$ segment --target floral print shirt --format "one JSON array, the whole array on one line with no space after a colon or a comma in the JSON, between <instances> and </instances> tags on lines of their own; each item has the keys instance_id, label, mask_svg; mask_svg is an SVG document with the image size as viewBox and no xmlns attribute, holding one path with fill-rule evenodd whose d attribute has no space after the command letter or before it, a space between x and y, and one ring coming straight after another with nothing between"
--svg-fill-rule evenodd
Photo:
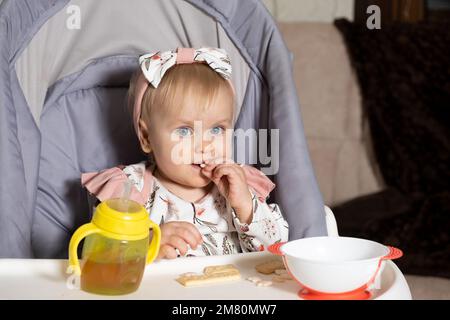
<instances>
[{"instance_id":1,"label":"floral print shirt","mask_svg":"<svg viewBox=\"0 0 450 320\"><path fill-rule=\"evenodd\" d=\"M203 243L195 250L190 247L185 256L202 256L231 254L245 252L261 251L271 244L287 241L288 237L288 224L284 219L277 204L269 204L261 201L249 187L253 200L253 219L250 224L241 223L234 210L230 207L225 198L219 192L215 185L210 192L197 202L190 202L180 198L169 191L153 176L153 188L145 205L146 210L150 213L151 220L160 225L170 221L186 221L194 224L203 236ZM144 173L146 169L146 161L124 167L123 171L140 192L144 185Z\"/></svg>"}]
</instances>

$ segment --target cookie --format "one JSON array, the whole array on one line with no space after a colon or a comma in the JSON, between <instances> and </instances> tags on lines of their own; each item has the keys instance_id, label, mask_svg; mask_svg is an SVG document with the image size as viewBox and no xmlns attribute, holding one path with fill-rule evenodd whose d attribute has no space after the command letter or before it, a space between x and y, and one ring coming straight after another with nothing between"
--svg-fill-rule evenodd
<instances>
[{"instance_id":1,"label":"cookie","mask_svg":"<svg viewBox=\"0 0 450 320\"><path fill-rule=\"evenodd\" d=\"M283 262L279 260L271 260L259 264L255 266L255 268L259 273L266 274L271 274L275 272L275 270L279 269L283 269L285 268Z\"/></svg>"},{"instance_id":2,"label":"cookie","mask_svg":"<svg viewBox=\"0 0 450 320\"><path fill-rule=\"evenodd\" d=\"M185 287L200 286L208 284L212 284L240 280L241 276L238 270L230 270L221 272L208 274L198 275L182 276L177 279L176 280Z\"/></svg>"},{"instance_id":3,"label":"cookie","mask_svg":"<svg viewBox=\"0 0 450 320\"><path fill-rule=\"evenodd\" d=\"M285 269L277 269L273 272L278 275L287 274L287 270Z\"/></svg>"},{"instance_id":4,"label":"cookie","mask_svg":"<svg viewBox=\"0 0 450 320\"><path fill-rule=\"evenodd\" d=\"M233 265L229 264L227 265L223 265L209 266L205 267L202 274L189 273L185 273L179 276L176 280L182 285L187 287L218 283L230 281L240 280L241 276L239 270Z\"/></svg>"},{"instance_id":5,"label":"cookie","mask_svg":"<svg viewBox=\"0 0 450 320\"><path fill-rule=\"evenodd\" d=\"M257 277L248 277L247 280L253 283L256 283L262 280L261 278Z\"/></svg>"},{"instance_id":6,"label":"cookie","mask_svg":"<svg viewBox=\"0 0 450 320\"><path fill-rule=\"evenodd\" d=\"M279 274L278 276L283 279L288 280L293 280L291 276L287 273L283 273L285 274Z\"/></svg>"},{"instance_id":7,"label":"cookie","mask_svg":"<svg viewBox=\"0 0 450 320\"><path fill-rule=\"evenodd\" d=\"M205 267L203 271L204 274L208 274L219 273L228 271L233 270L237 270L237 269L234 265L230 264L226 264L228 265L223 265L209 266Z\"/></svg>"},{"instance_id":8,"label":"cookie","mask_svg":"<svg viewBox=\"0 0 450 320\"><path fill-rule=\"evenodd\" d=\"M262 280L264 281L260 281L256 283L256 286L261 287L265 287L270 286L272 285L272 281L266 281Z\"/></svg>"},{"instance_id":9,"label":"cookie","mask_svg":"<svg viewBox=\"0 0 450 320\"><path fill-rule=\"evenodd\" d=\"M276 275L272 277L272 281L275 282L281 283L285 282L285 279L279 276L280 275Z\"/></svg>"},{"instance_id":10,"label":"cookie","mask_svg":"<svg viewBox=\"0 0 450 320\"><path fill-rule=\"evenodd\" d=\"M181 276L179 277L187 276L191 276L200 275L197 273L191 272L188 272L184 273L178 276Z\"/></svg>"}]
</instances>

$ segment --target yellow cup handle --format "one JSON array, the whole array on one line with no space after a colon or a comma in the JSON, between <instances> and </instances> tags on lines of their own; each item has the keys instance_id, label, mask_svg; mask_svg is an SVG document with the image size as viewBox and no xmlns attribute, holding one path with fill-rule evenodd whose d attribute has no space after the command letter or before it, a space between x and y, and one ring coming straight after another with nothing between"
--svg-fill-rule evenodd
<instances>
[{"instance_id":1,"label":"yellow cup handle","mask_svg":"<svg viewBox=\"0 0 450 320\"><path fill-rule=\"evenodd\" d=\"M91 234L101 232L101 230L92 223L87 223L78 228L71 238L69 245L69 265L66 272L69 273L75 273L75 275L80 276L81 274L81 270L78 258L77 250L78 246L82 239Z\"/></svg>"},{"instance_id":2,"label":"yellow cup handle","mask_svg":"<svg viewBox=\"0 0 450 320\"><path fill-rule=\"evenodd\" d=\"M157 256L159 252L161 236L161 231L158 224L157 226L152 220L150 223L150 227L153 231L153 235L151 243L150 243L148 251L146 260L146 264L149 264L154 261Z\"/></svg>"}]
</instances>

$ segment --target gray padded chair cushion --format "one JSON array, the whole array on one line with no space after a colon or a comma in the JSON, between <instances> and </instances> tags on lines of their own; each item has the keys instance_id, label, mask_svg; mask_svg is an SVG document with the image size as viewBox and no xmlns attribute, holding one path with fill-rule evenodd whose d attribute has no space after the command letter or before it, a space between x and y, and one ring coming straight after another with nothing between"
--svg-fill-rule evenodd
<instances>
[{"instance_id":1,"label":"gray padded chair cushion","mask_svg":"<svg viewBox=\"0 0 450 320\"><path fill-rule=\"evenodd\" d=\"M131 124L131 118L126 106L126 94L128 87L128 81L134 69L137 65L135 57L109 57L96 61L81 72L59 81L50 91L49 101L45 105L41 120L42 143L35 217L32 229L32 242L35 256L42 258L65 258L70 237L76 228L90 219L87 194L80 184L80 176L82 172L96 171L120 164L134 163L146 158L141 152ZM97 82L96 86L90 87L92 81ZM56 100L51 97L58 96Z\"/></svg>"}]
</instances>

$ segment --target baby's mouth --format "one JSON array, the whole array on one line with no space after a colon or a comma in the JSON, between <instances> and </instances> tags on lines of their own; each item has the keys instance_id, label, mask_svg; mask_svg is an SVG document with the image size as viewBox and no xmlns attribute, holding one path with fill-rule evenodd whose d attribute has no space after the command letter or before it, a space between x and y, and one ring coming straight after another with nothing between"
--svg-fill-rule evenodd
<instances>
[{"instance_id":1,"label":"baby's mouth","mask_svg":"<svg viewBox=\"0 0 450 320\"><path fill-rule=\"evenodd\" d=\"M199 164L190 164L196 168L200 168L200 169L205 167L207 165L205 164L207 163L203 162Z\"/></svg>"}]
</instances>

